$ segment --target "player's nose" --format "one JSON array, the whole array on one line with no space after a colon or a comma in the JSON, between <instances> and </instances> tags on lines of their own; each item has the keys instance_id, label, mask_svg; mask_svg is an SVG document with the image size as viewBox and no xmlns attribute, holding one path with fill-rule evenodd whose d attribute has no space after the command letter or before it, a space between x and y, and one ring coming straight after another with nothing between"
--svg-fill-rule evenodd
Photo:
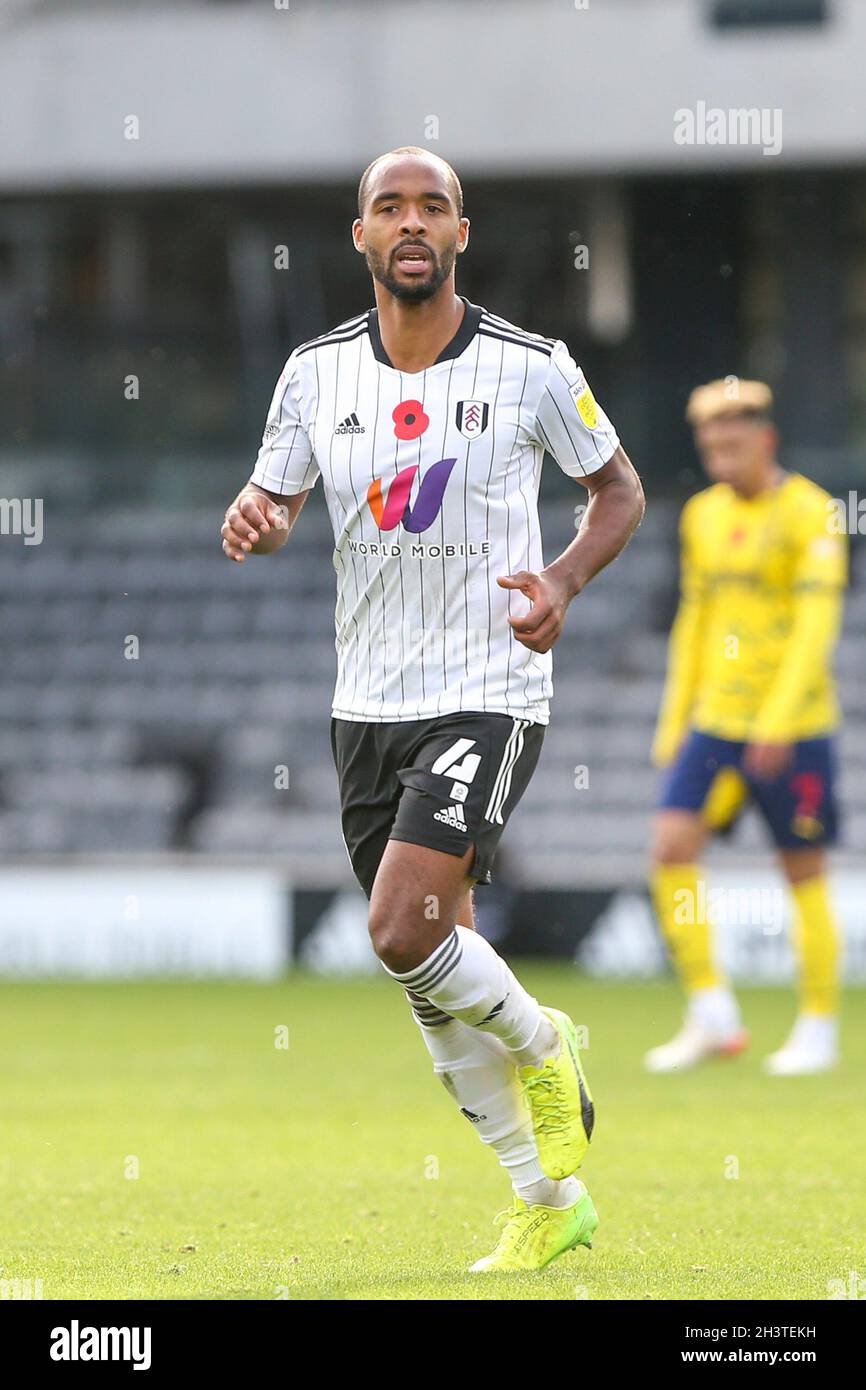
<instances>
[{"instance_id":1,"label":"player's nose","mask_svg":"<svg viewBox=\"0 0 866 1390\"><path fill-rule=\"evenodd\" d=\"M405 214L401 228L401 233L405 235L416 236L423 234L426 229L426 224L424 219L419 210L409 210Z\"/></svg>"}]
</instances>

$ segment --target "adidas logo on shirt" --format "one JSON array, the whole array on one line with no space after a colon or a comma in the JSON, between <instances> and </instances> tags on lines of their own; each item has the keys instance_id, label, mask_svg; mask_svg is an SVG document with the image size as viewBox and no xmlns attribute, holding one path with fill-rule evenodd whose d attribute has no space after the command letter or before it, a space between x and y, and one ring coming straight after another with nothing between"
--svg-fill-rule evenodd
<instances>
[{"instance_id":1,"label":"adidas logo on shirt","mask_svg":"<svg viewBox=\"0 0 866 1390\"><path fill-rule=\"evenodd\" d=\"M358 434L365 432L365 427L360 424L357 414L353 412L337 426L334 432L335 435Z\"/></svg>"},{"instance_id":2,"label":"adidas logo on shirt","mask_svg":"<svg viewBox=\"0 0 866 1390\"><path fill-rule=\"evenodd\" d=\"M466 832L467 828L463 812L463 807L459 804L450 804L450 805L435 813L433 818L453 828Z\"/></svg>"}]
</instances>

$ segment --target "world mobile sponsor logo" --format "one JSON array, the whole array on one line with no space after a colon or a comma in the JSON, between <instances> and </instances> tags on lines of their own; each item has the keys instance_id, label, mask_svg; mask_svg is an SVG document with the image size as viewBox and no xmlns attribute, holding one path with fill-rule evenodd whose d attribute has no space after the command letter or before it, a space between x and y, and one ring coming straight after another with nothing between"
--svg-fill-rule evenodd
<instances>
[{"instance_id":1,"label":"world mobile sponsor logo","mask_svg":"<svg viewBox=\"0 0 866 1390\"><path fill-rule=\"evenodd\" d=\"M399 470L386 487L381 478L374 479L367 490L367 502L380 531L390 531L401 525L406 532L420 534L431 525L440 511L446 487L457 458L449 457L438 460L429 467L420 481L414 504L410 502L411 492L420 464L413 464ZM430 420L419 400L407 400L399 403L392 413L394 433L398 440L410 442L420 438L428 428ZM457 403L456 426L466 438L472 439L486 430L489 417L489 404L481 401L468 400Z\"/></svg>"},{"instance_id":2,"label":"world mobile sponsor logo","mask_svg":"<svg viewBox=\"0 0 866 1390\"><path fill-rule=\"evenodd\" d=\"M435 543L413 542L407 545L394 542L370 542L351 540L347 543L349 550L362 555L376 557L399 557L406 555L412 558L449 558L486 556L490 553L490 541L477 541L446 543Z\"/></svg>"},{"instance_id":3,"label":"world mobile sponsor logo","mask_svg":"<svg viewBox=\"0 0 866 1390\"><path fill-rule=\"evenodd\" d=\"M419 466L415 464L399 471L392 480L386 496L381 479L375 479L368 489L367 500L377 525L383 531L392 530L401 524L406 531L416 534L424 531L432 524L439 512L448 480L457 458L443 458L429 468L421 481L414 505L410 505L409 496Z\"/></svg>"}]
</instances>

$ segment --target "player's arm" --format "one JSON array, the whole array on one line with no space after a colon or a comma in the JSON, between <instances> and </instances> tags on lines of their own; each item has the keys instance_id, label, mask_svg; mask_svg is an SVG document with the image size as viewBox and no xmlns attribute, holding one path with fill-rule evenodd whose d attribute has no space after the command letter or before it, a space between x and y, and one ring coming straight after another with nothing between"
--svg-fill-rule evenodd
<instances>
[{"instance_id":1,"label":"player's arm","mask_svg":"<svg viewBox=\"0 0 866 1390\"><path fill-rule=\"evenodd\" d=\"M557 342L551 355L547 376L536 411L534 436L555 459L563 471L586 487L590 497L578 534L564 552L538 574L524 571L497 579L501 587L518 589L531 600L531 609L523 618L508 617L516 640L534 651L546 652L554 645L562 630L568 605L593 577L619 554L643 518L645 503L641 482L607 416L596 402L582 372L562 342Z\"/></svg>"},{"instance_id":2,"label":"player's arm","mask_svg":"<svg viewBox=\"0 0 866 1390\"><path fill-rule=\"evenodd\" d=\"M651 753L655 766L664 767L673 761L685 735L698 686L705 614L705 592L698 573L692 539L693 509L687 504L683 511L680 522L681 559L679 604L669 638L667 675Z\"/></svg>"},{"instance_id":3,"label":"player's arm","mask_svg":"<svg viewBox=\"0 0 866 1390\"><path fill-rule=\"evenodd\" d=\"M576 479L589 491L589 501L577 535L565 551L542 572L561 585L569 602L605 567L621 552L641 521L645 510L645 498L640 478L620 443L609 459L598 471Z\"/></svg>"},{"instance_id":4,"label":"player's arm","mask_svg":"<svg viewBox=\"0 0 866 1390\"><path fill-rule=\"evenodd\" d=\"M250 481L228 507L221 532L223 552L232 560L242 562L247 554L261 555L273 553L284 545L311 489L292 495L283 495L271 492Z\"/></svg>"},{"instance_id":5,"label":"player's arm","mask_svg":"<svg viewBox=\"0 0 866 1390\"><path fill-rule=\"evenodd\" d=\"M519 589L532 601L530 610L524 617L508 619L516 639L534 651L545 652L551 649L561 633L568 605L593 577L619 554L642 519L646 507L641 481L620 444L614 454L601 469L581 480L590 492L590 500L577 536L560 556L537 574L525 571L498 579L502 587Z\"/></svg>"},{"instance_id":6,"label":"player's arm","mask_svg":"<svg viewBox=\"0 0 866 1390\"><path fill-rule=\"evenodd\" d=\"M319 469L313 454L302 404L301 368L298 356L294 352L284 366L273 393L257 459L250 479L228 508L221 531L223 552L233 561L242 562L247 554L263 555L272 553L284 545L311 489L319 477Z\"/></svg>"},{"instance_id":7,"label":"player's arm","mask_svg":"<svg viewBox=\"0 0 866 1390\"><path fill-rule=\"evenodd\" d=\"M800 540L793 584L794 596L793 617L778 670L755 721L745 759L747 769L760 776L771 777L777 775L789 761L792 749L791 729L797 716L807 702L816 674L829 667L841 626L844 588L847 575L847 550L844 537L827 532L826 513L818 506L813 516L806 520Z\"/></svg>"}]
</instances>

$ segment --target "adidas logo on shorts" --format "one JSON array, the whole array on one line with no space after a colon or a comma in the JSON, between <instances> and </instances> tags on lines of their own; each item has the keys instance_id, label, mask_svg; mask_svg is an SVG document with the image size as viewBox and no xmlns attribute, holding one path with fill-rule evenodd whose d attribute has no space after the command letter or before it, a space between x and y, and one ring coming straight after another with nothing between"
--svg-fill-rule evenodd
<instances>
[{"instance_id":1,"label":"adidas logo on shorts","mask_svg":"<svg viewBox=\"0 0 866 1390\"><path fill-rule=\"evenodd\" d=\"M334 431L334 435L357 434L365 433L365 427L360 424L357 414L353 412L337 426Z\"/></svg>"},{"instance_id":2,"label":"adidas logo on shorts","mask_svg":"<svg viewBox=\"0 0 866 1390\"><path fill-rule=\"evenodd\" d=\"M434 814L433 818L452 828L458 829L464 832L468 831L464 816L462 805L458 805L451 804Z\"/></svg>"}]
</instances>

